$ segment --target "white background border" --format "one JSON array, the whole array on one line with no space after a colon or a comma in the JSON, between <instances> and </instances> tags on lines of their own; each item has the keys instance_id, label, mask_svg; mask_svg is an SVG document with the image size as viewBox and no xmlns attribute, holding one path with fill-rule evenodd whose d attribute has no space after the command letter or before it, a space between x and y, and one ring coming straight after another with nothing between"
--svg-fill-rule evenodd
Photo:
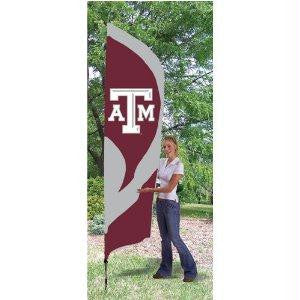
<instances>
[{"instance_id":1,"label":"white background border","mask_svg":"<svg viewBox=\"0 0 300 300\"><path fill-rule=\"evenodd\" d=\"M299 44L300 32L299 15L300 9L298 1L216 1L214 13L215 18L214 55L214 139L214 218L214 243L215 299L250 299L300 299L299 286L300 260L300 218L299 194L300 170L300 135L299 76L300 70L299 57L300 49Z\"/></svg>"},{"instance_id":2,"label":"white background border","mask_svg":"<svg viewBox=\"0 0 300 300\"><path fill-rule=\"evenodd\" d=\"M265 299L300 299L299 283L300 261L299 181L300 163L299 158L300 116L299 69L300 6L298 1L227 1L215 2L214 75L214 130L215 238L214 242L215 300ZM0 235L1 239L0 270L0 299L86 299L86 108L86 3L64 2L13 2L0 6L1 49L0 64L1 68L0 111L1 151L0 157L1 181Z\"/></svg>"}]
</instances>

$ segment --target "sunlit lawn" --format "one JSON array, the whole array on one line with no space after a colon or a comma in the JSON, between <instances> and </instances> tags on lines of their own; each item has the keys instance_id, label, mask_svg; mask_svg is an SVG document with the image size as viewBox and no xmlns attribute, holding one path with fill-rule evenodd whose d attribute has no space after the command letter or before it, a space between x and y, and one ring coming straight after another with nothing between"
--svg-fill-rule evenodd
<instances>
[{"instance_id":1,"label":"sunlit lawn","mask_svg":"<svg viewBox=\"0 0 300 300\"><path fill-rule=\"evenodd\" d=\"M104 289L104 265L102 261L93 262L89 262L88 267L88 292L89 300L102 299L212 299L212 274L208 271L200 271L199 278L197 282L188 283L182 282L183 273L179 261L174 261L172 278L168 279L161 279L157 280L152 278L160 263L160 259L150 258L146 258L139 256L128 256L117 254L111 254L108 265L108 287L106 293Z\"/></svg>"},{"instance_id":2,"label":"sunlit lawn","mask_svg":"<svg viewBox=\"0 0 300 300\"><path fill-rule=\"evenodd\" d=\"M158 268L160 263L160 258L154 258L131 255L112 253L109 258L108 269L108 287L106 293L104 289L104 265L102 260L97 260L93 259L95 253L89 250L88 265L88 300L109 299L191 299L202 299L204 300L213 299L212 292L213 283L211 270L203 270L198 266L199 277L196 282L188 283L182 282L183 272L179 260L174 260L172 277L168 279L153 279L152 276ZM213 206L201 204L189 204L181 203L181 216L185 217L213 219Z\"/></svg>"},{"instance_id":3,"label":"sunlit lawn","mask_svg":"<svg viewBox=\"0 0 300 300\"><path fill-rule=\"evenodd\" d=\"M182 203L181 206L181 216L188 217L201 218L212 219L213 217L213 207L212 205L204 204L196 204L186 203Z\"/></svg>"}]
</instances>

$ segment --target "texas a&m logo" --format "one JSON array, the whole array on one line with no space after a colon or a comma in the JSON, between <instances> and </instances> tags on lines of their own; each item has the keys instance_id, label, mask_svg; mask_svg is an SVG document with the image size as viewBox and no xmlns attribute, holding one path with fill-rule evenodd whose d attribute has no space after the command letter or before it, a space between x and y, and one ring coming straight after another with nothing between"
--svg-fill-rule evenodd
<instances>
[{"instance_id":1,"label":"texas a&m logo","mask_svg":"<svg viewBox=\"0 0 300 300\"><path fill-rule=\"evenodd\" d=\"M142 104L138 104L137 107L138 116L136 120L136 96L143 96L145 101L152 101L152 88L147 88L143 89L139 88L110 88L110 101L119 101L119 96L126 96L127 100L126 102L127 108L126 124L122 126L122 133L127 134L140 134L140 125L136 125L136 121L143 121L147 119L151 122L155 121L154 116L154 104L150 104L146 107ZM113 108L109 117L107 121L125 121L125 117L121 113L120 105L126 104L121 103L119 104L113 104Z\"/></svg>"}]
</instances>

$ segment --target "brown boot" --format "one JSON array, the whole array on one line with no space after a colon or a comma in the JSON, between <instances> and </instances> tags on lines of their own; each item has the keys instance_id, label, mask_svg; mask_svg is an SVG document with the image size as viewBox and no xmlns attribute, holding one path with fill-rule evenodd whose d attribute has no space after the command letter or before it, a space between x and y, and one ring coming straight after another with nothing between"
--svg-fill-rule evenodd
<instances>
[{"instance_id":1,"label":"brown boot","mask_svg":"<svg viewBox=\"0 0 300 300\"><path fill-rule=\"evenodd\" d=\"M191 282L196 281L196 278L186 277L184 277L183 280L183 282Z\"/></svg>"},{"instance_id":2,"label":"brown boot","mask_svg":"<svg viewBox=\"0 0 300 300\"><path fill-rule=\"evenodd\" d=\"M158 273L157 273L153 275L153 278L155 279L159 279L168 278L166 277L165 277Z\"/></svg>"}]
</instances>

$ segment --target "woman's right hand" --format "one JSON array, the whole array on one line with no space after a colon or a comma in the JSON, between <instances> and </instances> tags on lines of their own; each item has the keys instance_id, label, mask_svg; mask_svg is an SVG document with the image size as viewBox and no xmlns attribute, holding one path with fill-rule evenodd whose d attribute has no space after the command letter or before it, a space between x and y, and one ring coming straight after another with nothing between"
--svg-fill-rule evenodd
<instances>
[{"instance_id":1,"label":"woman's right hand","mask_svg":"<svg viewBox=\"0 0 300 300\"><path fill-rule=\"evenodd\" d=\"M138 193L142 193L153 192L153 189L148 187L144 188L142 188L137 190Z\"/></svg>"}]
</instances>

